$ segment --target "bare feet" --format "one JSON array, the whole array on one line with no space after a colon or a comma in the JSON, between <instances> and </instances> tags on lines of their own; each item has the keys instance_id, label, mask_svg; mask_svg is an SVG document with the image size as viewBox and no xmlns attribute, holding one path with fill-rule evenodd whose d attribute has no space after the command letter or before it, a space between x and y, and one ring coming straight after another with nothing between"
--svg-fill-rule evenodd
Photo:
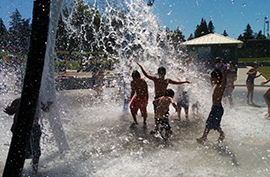
<instances>
[{"instance_id":1,"label":"bare feet","mask_svg":"<svg viewBox=\"0 0 270 177\"><path fill-rule=\"evenodd\" d=\"M206 138L204 137L200 137L202 138L198 138L196 139L198 143L202 143L201 144L205 142L206 140Z\"/></svg>"},{"instance_id":2,"label":"bare feet","mask_svg":"<svg viewBox=\"0 0 270 177\"><path fill-rule=\"evenodd\" d=\"M145 128L147 128L147 123L145 121L143 124L143 128L147 129Z\"/></svg>"},{"instance_id":3,"label":"bare feet","mask_svg":"<svg viewBox=\"0 0 270 177\"><path fill-rule=\"evenodd\" d=\"M173 119L176 120L181 121L181 118L177 118Z\"/></svg>"},{"instance_id":4,"label":"bare feet","mask_svg":"<svg viewBox=\"0 0 270 177\"><path fill-rule=\"evenodd\" d=\"M133 122L130 126L130 128L136 128L138 123Z\"/></svg>"},{"instance_id":5,"label":"bare feet","mask_svg":"<svg viewBox=\"0 0 270 177\"><path fill-rule=\"evenodd\" d=\"M270 116L270 114L268 112L265 116L265 118L269 118Z\"/></svg>"}]
</instances>

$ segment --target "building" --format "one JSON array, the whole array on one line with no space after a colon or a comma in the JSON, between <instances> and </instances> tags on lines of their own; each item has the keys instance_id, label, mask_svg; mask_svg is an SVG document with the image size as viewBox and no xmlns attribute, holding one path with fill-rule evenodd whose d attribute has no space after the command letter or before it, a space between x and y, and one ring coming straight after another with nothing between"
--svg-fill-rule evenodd
<instances>
[{"instance_id":1,"label":"building","mask_svg":"<svg viewBox=\"0 0 270 177\"><path fill-rule=\"evenodd\" d=\"M243 42L239 40L237 40L217 34L213 33L208 34L185 42L180 45L185 46L187 50L189 55L196 59L200 62L204 62L210 67L214 66L214 58L219 57L223 58L223 63L227 63L232 60L233 64L238 64L238 59L237 54L238 48L242 48Z\"/></svg>"}]
</instances>

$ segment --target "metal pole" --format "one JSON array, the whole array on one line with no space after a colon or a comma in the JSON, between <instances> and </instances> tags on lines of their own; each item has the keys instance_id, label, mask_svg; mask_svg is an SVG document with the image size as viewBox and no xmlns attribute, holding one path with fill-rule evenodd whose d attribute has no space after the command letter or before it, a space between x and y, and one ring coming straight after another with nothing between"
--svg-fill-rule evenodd
<instances>
[{"instance_id":1,"label":"metal pole","mask_svg":"<svg viewBox=\"0 0 270 177\"><path fill-rule=\"evenodd\" d=\"M45 54L46 50L46 45L48 33L49 21L50 4L50 0L34 0L33 14L32 29L29 48L28 55L25 78L22 92L21 99L17 120L10 147L4 170L3 177L17 177L21 176L21 175L25 160L25 153L27 145L28 145L32 126L36 110L39 94L44 63Z\"/></svg>"}]
</instances>

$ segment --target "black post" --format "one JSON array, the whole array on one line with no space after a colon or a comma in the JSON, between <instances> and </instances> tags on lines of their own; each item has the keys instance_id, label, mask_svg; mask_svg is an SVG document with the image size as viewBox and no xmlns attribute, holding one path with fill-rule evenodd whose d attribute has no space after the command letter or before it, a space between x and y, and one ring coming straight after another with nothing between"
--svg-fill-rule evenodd
<instances>
[{"instance_id":1,"label":"black post","mask_svg":"<svg viewBox=\"0 0 270 177\"><path fill-rule=\"evenodd\" d=\"M48 34L49 20L50 4L50 0L35 0L33 10L32 31L31 35L25 76L20 105L17 122L15 126L15 130L13 134L9 151L4 170L3 177L17 177L21 176L21 175L25 160L25 153L27 145L28 145L37 104L41 82L45 56L46 50L46 43Z\"/></svg>"}]
</instances>

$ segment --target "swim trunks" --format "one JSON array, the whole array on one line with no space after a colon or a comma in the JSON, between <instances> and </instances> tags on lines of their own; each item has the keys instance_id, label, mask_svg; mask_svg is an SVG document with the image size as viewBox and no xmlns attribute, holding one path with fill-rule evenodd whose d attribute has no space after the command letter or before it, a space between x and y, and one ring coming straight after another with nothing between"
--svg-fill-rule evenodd
<instances>
[{"instance_id":1,"label":"swim trunks","mask_svg":"<svg viewBox=\"0 0 270 177\"><path fill-rule=\"evenodd\" d=\"M177 106L178 108L183 107L184 109L188 109L189 105L189 99L188 95L186 91L183 91L179 98L178 103L177 101Z\"/></svg>"},{"instance_id":2,"label":"swim trunks","mask_svg":"<svg viewBox=\"0 0 270 177\"><path fill-rule=\"evenodd\" d=\"M211 111L206 122L206 128L211 129L212 129L216 130L220 125L221 119L224 112L224 110L222 106L212 106Z\"/></svg>"},{"instance_id":3,"label":"swim trunks","mask_svg":"<svg viewBox=\"0 0 270 177\"><path fill-rule=\"evenodd\" d=\"M137 97L137 95L135 95L130 105L130 110L132 115L135 115L133 114L137 115L138 110L140 109L142 117L147 117L147 103L148 101L146 97Z\"/></svg>"},{"instance_id":4,"label":"swim trunks","mask_svg":"<svg viewBox=\"0 0 270 177\"><path fill-rule=\"evenodd\" d=\"M155 116L155 119L158 124L162 125L162 127L166 130L170 130L171 128L169 124L168 117L168 115L165 115L161 117Z\"/></svg>"}]
</instances>

